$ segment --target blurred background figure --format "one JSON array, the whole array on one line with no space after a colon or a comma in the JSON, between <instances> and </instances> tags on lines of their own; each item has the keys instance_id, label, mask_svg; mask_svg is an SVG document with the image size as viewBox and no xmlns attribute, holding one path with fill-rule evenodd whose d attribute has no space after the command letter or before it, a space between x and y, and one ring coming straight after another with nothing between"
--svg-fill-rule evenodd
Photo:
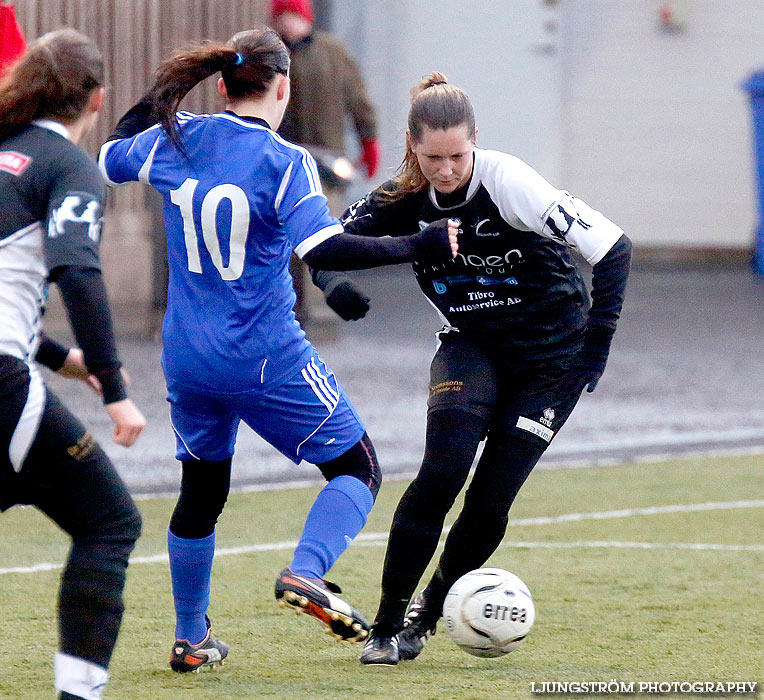
<instances>
[{"instance_id":1,"label":"blurred background figure","mask_svg":"<svg viewBox=\"0 0 764 700\"><path fill-rule=\"evenodd\" d=\"M23 54L26 49L26 40L16 18L14 7L8 3L0 2L0 76L4 72L7 67Z\"/></svg>"},{"instance_id":2,"label":"blurred background figure","mask_svg":"<svg viewBox=\"0 0 764 700\"><path fill-rule=\"evenodd\" d=\"M311 0L272 0L272 26L281 36L291 53L291 80L292 97L279 132L285 139L304 146L318 157L322 170L322 184L329 201L330 210L338 216L347 204L343 199L353 169L352 164L337 172L331 169L333 159L347 155L345 124L349 117L359 140L361 153L357 166L362 168L365 176L372 178L378 173L380 153L377 138L376 113L359 67L343 44L331 34L314 28L314 16Z\"/></svg>"},{"instance_id":3,"label":"blurred background figure","mask_svg":"<svg viewBox=\"0 0 764 700\"><path fill-rule=\"evenodd\" d=\"M379 170L380 152L377 136L376 113L359 66L342 43L331 34L314 28L315 17L311 0L271 0L271 25L281 36L291 53L291 82L292 96L279 132L284 138L307 148L317 160L323 190L327 197L331 214L338 217L347 205L347 190L359 168L367 178L374 178ZM327 311L320 294L309 282L305 265L293 257L290 267L293 276L297 298L295 313L303 326L330 325L334 319ZM347 157L346 126L351 121L360 146L360 155L355 166Z\"/></svg>"}]
</instances>

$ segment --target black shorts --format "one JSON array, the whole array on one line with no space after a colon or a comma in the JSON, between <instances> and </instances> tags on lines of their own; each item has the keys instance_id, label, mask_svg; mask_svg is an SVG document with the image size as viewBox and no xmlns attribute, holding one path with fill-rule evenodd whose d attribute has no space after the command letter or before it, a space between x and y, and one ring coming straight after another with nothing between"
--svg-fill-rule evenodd
<instances>
[{"instance_id":1,"label":"black shorts","mask_svg":"<svg viewBox=\"0 0 764 700\"><path fill-rule=\"evenodd\" d=\"M0 511L17 504L29 504L37 506L70 534L83 534L115 513L135 511L135 506L124 483L99 445L86 429L45 385L35 365L28 365L14 357L0 354L0 484Z\"/></svg>"},{"instance_id":2,"label":"black shorts","mask_svg":"<svg viewBox=\"0 0 764 700\"><path fill-rule=\"evenodd\" d=\"M474 344L458 333L440 333L440 345L431 363L428 405L428 412L446 409L458 409L472 413L486 420L486 430L515 435L547 447L570 415L578 400L581 392L571 395L562 381L569 368L569 358L557 358L545 360L522 360L492 353Z\"/></svg>"}]
</instances>

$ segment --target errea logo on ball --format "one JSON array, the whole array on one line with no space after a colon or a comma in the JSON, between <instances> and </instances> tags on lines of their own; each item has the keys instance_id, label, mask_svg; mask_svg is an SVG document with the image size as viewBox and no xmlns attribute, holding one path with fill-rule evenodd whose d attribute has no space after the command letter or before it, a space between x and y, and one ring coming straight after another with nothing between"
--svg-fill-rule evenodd
<instances>
[{"instance_id":1,"label":"errea logo on ball","mask_svg":"<svg viewBox=\"0 0 764 700\"><path fill-rule=\"evenodd\" d=\"M527 610L516 606L498 605L487 603L483 608L483 617L487 619L518 621L525 622L527 617Z\"/></svg>"}]
</instances>

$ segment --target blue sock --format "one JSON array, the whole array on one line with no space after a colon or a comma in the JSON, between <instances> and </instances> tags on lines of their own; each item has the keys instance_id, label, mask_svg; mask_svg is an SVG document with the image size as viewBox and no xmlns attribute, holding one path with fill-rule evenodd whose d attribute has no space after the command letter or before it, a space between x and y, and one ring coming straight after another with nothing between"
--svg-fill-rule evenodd
<instances>
[{"instance_id":1,"label":"blue sock","mask_svg":"<svg viewBox=\"0 0 764 700\"><path fill-rule=\"evenodd\" d=\"M374 503L374 499L368 487L355 477L342 475L331 480L318 495L307 517L302 535L289 568L295 573L314 578L322 578L365 525L367 517Z\"/></svg>"},{"instance_id":2,"label":"blue sock","mask_svg":"<svg viewBox=\"0 0 764 700\"><path fill-rule=\"evenodd\" d=\"M207 633L205 615L209 605L211 572L215 546L215 533L200 539L179 538L168 530L168 545L173 595L176 614L176 626L175 633L176 639L186 639L192 644L197 644L203 640Z\"/></svg>"}]
</instances>

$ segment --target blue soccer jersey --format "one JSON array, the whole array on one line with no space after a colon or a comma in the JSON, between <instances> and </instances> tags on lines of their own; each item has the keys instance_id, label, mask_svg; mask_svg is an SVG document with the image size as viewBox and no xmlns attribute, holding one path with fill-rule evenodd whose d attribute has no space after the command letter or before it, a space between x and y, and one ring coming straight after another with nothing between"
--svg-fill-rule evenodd
<instances>
[{"instance_id":1,"label":"blue soccer jersey","mask_svg":"<svg viewBox=\"0 0 764 700\"><path fill-rule=\"evenodd\" d=\"M230 113L199 115L182 112L177 115L185 154L175 147L158 124L132 137L108 142L100 149L99 166L111 186L137 180L152 186L163 195L170 272L167 310L163 327L163 366L168 380L190 387L235 393L255 384L271 385L282 380L309 361L312 350L292 311L296 299L288 266L292 249L301 257L313 247L343 230L341 224L330 216L314 159L307 151L280 138L263 120L242 118Z\"/></svg>"}]
</instances>

